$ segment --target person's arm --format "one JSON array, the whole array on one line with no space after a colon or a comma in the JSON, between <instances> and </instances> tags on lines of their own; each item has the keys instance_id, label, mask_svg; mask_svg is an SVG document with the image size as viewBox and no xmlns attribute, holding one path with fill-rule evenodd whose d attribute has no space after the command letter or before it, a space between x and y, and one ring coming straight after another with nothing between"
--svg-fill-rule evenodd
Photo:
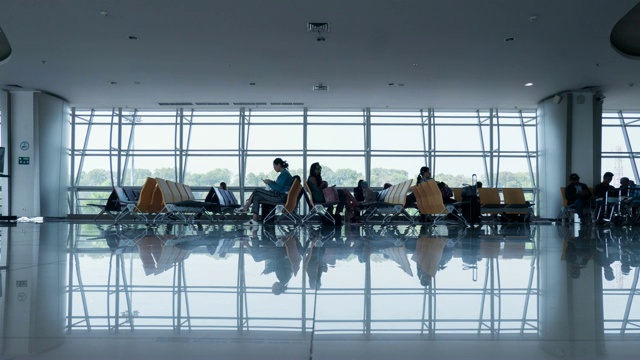
<instances>
[{"instance_id":1,"label":"person's arm","mask_svg":"<svg viewBox=\"0 0 640 360\"><path fill-rule=\"evenodd\" d=\"M291 186L292 182L292 177L287 170L282 170L274 183L274 181L269 182L269 185L274 191L282 193L288 192Z\"/></svg>"}]
</instances>

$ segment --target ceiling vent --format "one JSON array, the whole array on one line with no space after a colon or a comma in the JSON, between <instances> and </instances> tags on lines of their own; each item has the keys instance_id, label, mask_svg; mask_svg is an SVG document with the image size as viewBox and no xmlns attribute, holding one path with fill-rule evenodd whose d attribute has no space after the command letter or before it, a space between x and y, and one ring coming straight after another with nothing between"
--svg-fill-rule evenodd
<instances>
[{"instance_id":1,"label":"ceiling vent","mask_svg":"<svg viewBox=\"0 0 640 360\"><path fill-rule=\"evenodd\" d=\"M302 106L305 104L301 102L271 102L270 105L275 106Z\"/></svg>"},{"instance_id":2,"label":"ceiling vent","mask_svg":"<svg viewBox=\"0 0 640 360\"><path fill-rule=\"evenodd\" d=\"M267 103L265 102L234 102L233 105L242 106L256 106L267 105Z\"/></svg>"},{"instance_id":3,"label":"ceiling vent","mask_svg":"<svg viewBox=\"0 0 640 360\"><path fill-rule=\"evenodd\" d=\"M316 91L328 91L328 86L324 84L320 83L318 84L313 86L313 90Z\"/></svg>"},{"instance_id":4,"label":"ceiling vent","mask_svg":"<svg viewBox=\"0 0 640 360\"><path fill-rule=\"evenodd\" d=\"M197 102L194 104L198 105L211 106L227 106L230 104L227 102Z\"/></svg>"},{"instance_id":5,"label":"ceiling vent","mask_svg":"<svg viewBox=\"0 0 640 360\"><path fill-rule=\"evenodd\" d=\"M318 33L326 33L330 32L330 23L326 22L308 22L307 25L307 32Z\"/></svg>"},{"instance_id":6,"label":"ceiling vent","mask_svg":"<svg viewBox=\"0 0 640 360\"><path fill-rule=\"evenodd\" d=\"M161 106L186 106L193 105L193 103L189 102L162 102L158 104Z\"/></svg>"}]
</instances>

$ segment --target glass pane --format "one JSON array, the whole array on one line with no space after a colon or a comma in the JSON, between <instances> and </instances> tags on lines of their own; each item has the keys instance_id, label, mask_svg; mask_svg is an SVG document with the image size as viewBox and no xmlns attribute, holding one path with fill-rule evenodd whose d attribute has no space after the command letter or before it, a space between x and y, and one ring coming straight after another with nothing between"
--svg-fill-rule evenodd
<instances>
[{"instance_id":1,"label":"glass pane","mask_svg":"<svg viewBox=\"0 0 640 360\"><path fill-rule=\"evenodd\" d=\"M175 149L175 127L173 124L167 125L144 125L140 124L135 126L135 133L133 147L135 149ZM130 129L126 129L123 125L123 132L128 133Z\"/></svg>"},{"instance_id":2,"label":"glass pane","mask_svg":"<svg viewBox=\"0 0 640 360\"><path fill-rule=\"evenodd\" d=\"M422 130L422 126L388 126L380 125L380 126L371 126L371 146L373 149L384 150L424 150Z\"/></svg>"},{"instance_id":3,"label":"glass pane","mask_svg":"<svg viewBox=\"0 0 640 360\"><path fill-rule=\"evenodd\" d=\"M606 153L607 152L615 152L626 151L626 147L621 127L602 127L602 151Z\"/></svg>"},{"instance_id":4,"label":"glass pane","mask_svg":"<svg viewBox=\"0 0 640 360\"><path fill-rule=\"evenodd\" d=\"M283 150L302 149L303 131L302 125L253 125L248 127L248 135L247 133L248 144L247 149L254 150Z\"/></svg>"},{"instance_id":5,"label":"glass pane","mask_svg":"<svg viewBox=\"0 0 640 360\"><path fill-rule=\"evenodd\" d=\"M477 126L436 126L435 136L436 148L438 151L447 150L468 150L481 151L481 146L478 128Z\"/></svg>"},{"instance_id":6,"label":"glass pane","mask_svg":"<svg viewBox=\"0 0 640 360\"><path fill-rule=\"evenodd\" d=\"M521 127L517 126L500 126L500 149L503 151L525 151L524 145L523 136Z\"/></svg>"},{"instance_id":7,"label":"glass pane","mask_svg":"<svg viewBox=\"0 0 640 360\"><path fill-rule=\"evenodd\" d=\"M238 167L239 165L237 156L190 156L187 161L185 178L184 182L192 186L213 186L218 184L222 181L226 182L229 187L238 186Z\"/></svg>"},{"instance_id":8,"label":"glass pane","mask_svg":"<svg viewBox=\"0 0 640 360\"><path fill-rule=\"evenodd\" d=\"M191 130L191 137L189 145L189 150L222 149L238 149L239 135L239 127L236 125L194 125ZM184 132L185 137L184 144L185 148L187 145L187 137L188 127L185 127Z\"/></svg>"},{"instance_id":9,"label":"glass pane","mask_svg":"<svg viewBox=\"0 0 640 360\"><path fill-rule=\"evenodd\" d=\"M365 146L364 141L364 127L360 125L309 125L308 128L307 148L310 150L363 150Z\"/></svg>"}]
</instances>

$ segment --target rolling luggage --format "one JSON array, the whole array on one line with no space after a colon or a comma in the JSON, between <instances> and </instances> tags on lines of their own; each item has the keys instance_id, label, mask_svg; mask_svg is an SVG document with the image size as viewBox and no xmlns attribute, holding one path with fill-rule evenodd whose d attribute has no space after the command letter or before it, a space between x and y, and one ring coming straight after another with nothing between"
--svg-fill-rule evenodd
<instances>
[{"instance_id":1,"label":"rolling luggage","mask_svg":"<svg viewBox=\"0 0 640 360\"><path fill-rule=\"evenodd\" d=\"M481 214L480 203L477 188L477 178L476 174L472 174L472 184L464 186L462 192L462 201L460 206L462 214L462 216L466 219L468 223L473 224L480 223L481 219Z\"/></svg>"}]
</instances>

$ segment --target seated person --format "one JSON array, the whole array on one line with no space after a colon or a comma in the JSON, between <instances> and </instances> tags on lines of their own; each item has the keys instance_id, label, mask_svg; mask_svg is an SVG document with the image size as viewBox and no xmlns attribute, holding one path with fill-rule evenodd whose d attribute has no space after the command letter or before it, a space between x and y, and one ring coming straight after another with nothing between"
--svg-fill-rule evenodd
<instances>
[{"instance_id":1,"label":"seated person","mask_svg":"<svg viewBox=\"0 0 640 360\"><path fill-rule=\"evenodd\" d=\"M233 210L236 212L247 212L251 206L252 219L242 225L251 226L258 225L257 219L260 208L260 203L263 201L282 203L286 202L288 192L293 182L293 178L288 170L289 164L280 158L276 158L273 162L273 168L279 175L275 181L268 179L263 179L263 181L268 187L268 189L262 188L256 189L247 200L243 207Z\"/></svg>"},{"instance_id":2,"label":"seated person","mask_svg":"<svg viewBox=\"0 0 640 360\"><path fill-rule=\"evenodd\" d=\"M605 216L604 211L599 211L604 207L605 203L605 198L607 199L607 203L614 203L619 202L617 198L619 194L618 190L614 186L610 185L613 178L613 173L607 171L603 176L602 182L598 184L594 187L594 192L596 213L598 214L600 220Z\"/></svg>"},{"instance_id":3,"label":"seated person","mask_svg":"<svg viewBox=\"0 0 640 360\"><path fill-rule=\"evenodd\" d=\"M569 176L570 183L565 188L565 196L568 205L574 207L582 223L583 222L589 220L585 216L585 212L590 204L591 192L587 185L579 182L580 178L578 174L574 173Z\"/></svg>"},{"instance_id":4,"label":"seated person","mask_svg":"<svg viewBox=\"0 0 640 360\"><path fill-rule=\"evenodd\" d=\"M311 164L307 181L314 203L325 203L327 199L325 199L323 190L329 188L328 183L322 179L322 175L321 174L322 168L318 162ZM341 224L341 214L344 209L347 202L347 195L345 194L345 190L340 189L336 191L338 195L338 202L334 211L333 205L328 208L329 212L334 219L336 225Z\"/></svg>"},{"instance_id":5,"label":"seated person","mask_svg":"<svg viewBox=\"0 0 640 360\"><path fill-rule=\"evenodd\" d=\"M219 188L223 190L227 190L227 186L226 182L220 182L219 187Z\"/></svg>"},{"instance_id":6,"label":"seated person","mask_svg":"<svg viewBox=\"0 0 640 360\"><path fill-rule=\"evenodd\" d=\"M620 180L620 195L623 196L627 197L632 197L636 195L635 192L635 183L627 177L622 177Z\"/></svg>"},{"instance_id":7,"label":"seated person","mask_svg":"<svg viewBox=\"0 0 640 360\"><path fill-rule=\"evenodd\" d=\"M615 187L610 184L613 178L613 173L607 171L603 176L602 182L598 184L594 187L594 196L597 198L604 198L608 195L610 197L617 197L619 192L615 191Z\"/></svg>"}]
</instances>

